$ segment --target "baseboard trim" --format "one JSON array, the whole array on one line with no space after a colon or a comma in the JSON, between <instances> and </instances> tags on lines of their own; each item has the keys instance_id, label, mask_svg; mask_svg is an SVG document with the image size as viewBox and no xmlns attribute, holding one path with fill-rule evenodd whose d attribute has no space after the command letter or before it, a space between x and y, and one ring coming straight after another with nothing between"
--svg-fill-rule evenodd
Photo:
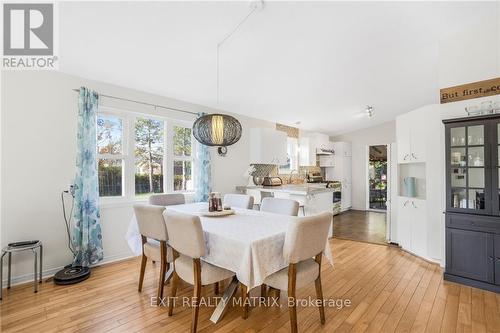
<instances>
[{"instance_id":1,"label":"baseboard trim","mask_svg":"<svg viewBox=\"0 0 500 333\"><path fill-rule=\"evenodd\" d=\"M134 254L130 254L128 251L127 253L110 256L104 258L103 261L95 265L92 265L91 268L105 265L125 260L136 257ZM13 276L11 279L11 286L21 285L27 283L33 283L34 277L34 273L17 276ZM50 279L60 270L65 266L58 266L60 267L50 268L42 271L42 280ZM5 277L2 282L2 285L5 289L7 285L7 269L5 268L3 272L3 276Z\"/></svg>"},{"instance_id":2,"label":"baseboard trim","mask_svg":"<svg viewBox=\"0 0 500 333\"><path fill-rule=\"evenodd\" d=\"M402 251L406 252L407 253L425 261L431 264L439 265L442 269L445 266L441 265L441 260L426 258L427 257L423 257L408 250L401 247L400 247Z\"/></svg>"},{"instance_id":3,"label":"baseboard trim","mask_svg":"<svg viewBox=\"0 0 500 333\"><path fill-rule=\"evenodd\" d=\"M486 290L498 293L500 293L500 285L496 285L480 281L462 277L447 273L443 273L444 280L461 284L471 286L477 288Z\"/></svg>"}]
</instances>

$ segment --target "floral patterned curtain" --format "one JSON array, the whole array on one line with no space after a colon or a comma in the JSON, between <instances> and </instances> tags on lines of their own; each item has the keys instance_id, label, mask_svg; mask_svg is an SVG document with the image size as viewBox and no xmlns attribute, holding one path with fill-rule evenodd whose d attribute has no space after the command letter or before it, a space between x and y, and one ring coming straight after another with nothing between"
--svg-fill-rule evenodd
<instances>
[{"instance_id":1,"label":"floral patterned curtain","mask_svg":"<svg viewBox=\"0 0 500 333\"><path fill-rule=\"evenodd\" d=\"M195 199L196 202L204 202L208 200L208 196L212 189L211 168L211 157L209 147L200 143L196 141L197 146L196 149L197 164L196 171L196 182L197 180ZM198 113L198 118L207 114L205 113Z\"/></svg>"},{"instance_id":2,"label":"floral patterned curtain","mask_svg":"<svg viewBox=\"0 0 500 333\"><path fill-rule=\"evenodd\" d=\"M101 227L99 220L100 217L98 203L99 199L98 178L98 172L96 156L97 152L96 131L96 127L98 104L99 97L97 93L86 88L82 87L79 92L78 111L77 148L76 167L77 171L75 179L75 202L74 223L72 235L72 243L76 253L73 262L73 266L88 266L97 263L103 259L103 253Z\"/></svg>"}]
</instances>

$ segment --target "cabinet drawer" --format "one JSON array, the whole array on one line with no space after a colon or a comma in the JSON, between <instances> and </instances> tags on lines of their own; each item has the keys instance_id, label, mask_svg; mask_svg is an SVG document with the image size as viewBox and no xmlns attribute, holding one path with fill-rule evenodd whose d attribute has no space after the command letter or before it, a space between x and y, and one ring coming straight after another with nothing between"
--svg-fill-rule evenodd
<instances>
[{"instance_id":1,"label":"cabinet drawer","mask_svg":"<svg viewBox=\"0 0 500 333\"><path fill-rule=\"evenodd\" d=\"M500 233L500 217L485 216L481 216L469 214L464 214L446 213L446 226L452 228L481 231L496 233Z\"/></svg>"}]
</instances>

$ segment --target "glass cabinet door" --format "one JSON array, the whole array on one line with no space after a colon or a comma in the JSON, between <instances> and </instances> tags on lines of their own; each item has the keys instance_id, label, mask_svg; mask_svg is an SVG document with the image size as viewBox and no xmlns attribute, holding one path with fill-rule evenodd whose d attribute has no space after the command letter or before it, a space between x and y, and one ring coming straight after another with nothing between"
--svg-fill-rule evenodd
<instances>
[{"instance_id":1,"label":"glass cabinet door","mask_svg":"<svg viewBox=\"0 0 500 333\"><path fill-rule=\"evenodd\" d=\"M493 131L492 142L493 140L492 149L492 159L491 163L492 179L492 191L493 213L496 215L500 215L500 120L494 120L492 126Z\"/></svg>"},{"instance_id":2,"label":"glass cabinet door","mask_svg":"<svg viewBox=\"0 0 500 333\"><path fill-rule=\"evenodd\" d=\"M487 157L489 150L486 141L487 128L485 123L473 123L455 124L447 130L448 140L447 151L449 179L448 194L447 198L448 202L447 206L453 210L478 213L487 213L490 209L488 201L488 179L490 178L486 171L489 162Z\"/></svg>"}]
</instances>

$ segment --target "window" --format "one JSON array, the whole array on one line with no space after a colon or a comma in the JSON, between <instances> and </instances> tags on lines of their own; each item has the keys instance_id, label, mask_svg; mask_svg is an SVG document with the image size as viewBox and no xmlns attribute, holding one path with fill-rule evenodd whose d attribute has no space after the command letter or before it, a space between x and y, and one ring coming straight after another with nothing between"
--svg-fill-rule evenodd
<instances>
[{"instance_id":1,"label":"window","mask_svg":"<svg viewBox=\"0 0 500 333\"><path fill-rule=\"evenodd\" d=\"M98 165L98 172L99 192L101 197L114 197L123 195L123 166L124 162L123 127L123 119L113 115L99 114L97 121L97 143Z\"/></svg>"},{"instance_id":2,"label":"window","mask_svg":"<svg viewBox=\"0 0 500 333\"><path fill-rule=\"evenodd\" d=\"M291 137L287 137L287 162L285 165L281 165L279 168L279 173L280 173L284 174L289 173L293 170L299 171L298 170L298 139L296 138Z\"/></svg>"},{"instance_id":3,"label":"window","mask_svg":"<svg viewBox=\"0 0 500 333\"><path fill-rule=\"evenodd\" d=\"M174 158L173 186L175 191L182 191L193 190L194 188L192 173L193 158L192 153L192 137L191 128L186 128L188 127L173 125L173 150Z\"/></svg>"},{"instance_id":4,"label":"window","mask_svg":"<svg viewBox=\"0 0 500 333\"><path fill-rule=\"evenodd\" d=\"M164 132L164 122L159 120L149 118L137 117L135 123L135 127L134 131L135 137L135 149L134 153L135 159L135 196L142 197L152 193L164 193Z\"/></svg>"},{"instance_id":5,"label":"window","mask_svg":"<svg viewBox=\"0 0 500 333\"><path fill-rule=\"evenodd\" d=\"M161 117L126 112L105 107L101 107L97 122L97 141L99 184L99 196L111 201L113 197L121 197L126 200L143 199L154 193L161 193L177 191L194 191L194 183L193 170L195 166L194 157L194 149L190 123Z\"/></svg>"}]
</instances>

